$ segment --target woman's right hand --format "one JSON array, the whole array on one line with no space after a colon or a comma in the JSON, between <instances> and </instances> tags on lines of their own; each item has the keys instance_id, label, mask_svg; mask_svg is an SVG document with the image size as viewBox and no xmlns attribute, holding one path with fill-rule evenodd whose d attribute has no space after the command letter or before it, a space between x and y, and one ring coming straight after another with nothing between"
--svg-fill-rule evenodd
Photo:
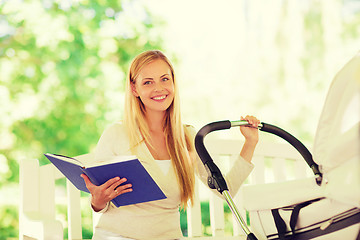
<instances>
[{"instance_id":1,"label":"woman's right hand","mask_svg":"<svg viewBox=\"0 0 360 240\"><path fill-rule=\"evenodd\" d=\"M85 174L81 174L81 177L84 179L86 186L90 192L92 196L91 203L92 207L96 212L100 211L106 207L107 203L116 197L122 194L133 191L132 190L132 185L130 184L120 185L127 181L127 179L125 178L116 177L108 180L108 181L103 184L99 186L94 185L90 180Z\"/></svg>"}]
</instances>

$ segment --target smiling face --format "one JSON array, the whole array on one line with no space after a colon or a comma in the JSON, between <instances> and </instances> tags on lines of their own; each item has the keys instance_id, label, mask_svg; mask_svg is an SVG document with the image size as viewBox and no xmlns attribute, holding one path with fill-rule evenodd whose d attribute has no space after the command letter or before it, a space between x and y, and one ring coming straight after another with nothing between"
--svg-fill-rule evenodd
<instances>
[{"instance_id":1,"label":"smiling face","mask_svg":"<svg viewBox=\"0 0 360 240\"><path fill-rule=\"evenodd\" d=\"M132 92L134 96L139 97L145 108L146 114L153 112L160 112L164 113L170 106L174 99L174 84L170 67L164 60L158 59L144 66L140 72L135 80L135 83L132 83Z\"/></svg>"}]
</instances>

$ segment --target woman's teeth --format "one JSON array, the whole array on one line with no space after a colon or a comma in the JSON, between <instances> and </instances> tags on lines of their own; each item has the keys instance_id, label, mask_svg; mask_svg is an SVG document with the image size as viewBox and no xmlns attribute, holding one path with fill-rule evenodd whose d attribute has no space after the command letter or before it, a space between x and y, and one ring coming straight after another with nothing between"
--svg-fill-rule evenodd
<instances>
[{"instance_id":1,"label":"woman's teeth","mask_svg":"<svg viewBox=\"0 0 360 240\"><path fill-rule=\"evenodd\" d=\"M160 97L155 97L152 99L157 100L161 100L166 98L166 96L158 96Z\"/></svg>"}]
</instances>

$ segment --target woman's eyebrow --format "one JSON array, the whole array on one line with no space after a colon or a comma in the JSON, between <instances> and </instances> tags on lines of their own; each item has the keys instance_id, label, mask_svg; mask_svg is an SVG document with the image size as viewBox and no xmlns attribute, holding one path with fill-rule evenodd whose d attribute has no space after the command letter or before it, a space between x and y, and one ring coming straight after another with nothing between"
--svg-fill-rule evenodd
<instances>
[{"instance_id":1,"label":"woman's eyebrow","mask_svg":"<svg viewBox=\"0 0 360 240\"><path fill-rule=\"evenodd\" d=\"M153 80L153 78L151 77L145 77L141 80ZM167 76L171 76L170 75L166 73L162 75L161 74L160 78Z\"/></svg>"}]
</instances>

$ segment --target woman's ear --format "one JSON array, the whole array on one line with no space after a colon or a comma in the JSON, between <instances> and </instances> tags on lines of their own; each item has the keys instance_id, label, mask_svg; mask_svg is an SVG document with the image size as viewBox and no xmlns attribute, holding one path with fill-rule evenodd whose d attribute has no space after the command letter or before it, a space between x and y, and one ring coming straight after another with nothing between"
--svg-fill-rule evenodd
<instances>
[{"instance_id":1,"label":"woman's ear","mask_svg":"<svg viewBox=\"0 0 360 240\"><path fill-rule=\"evenodd\" d=\"M131 87L132 93L135 97L139 97L139 94L137 92L136 87L134 82L132 82L130 83Z\"/></svg>"}]
</instances>

